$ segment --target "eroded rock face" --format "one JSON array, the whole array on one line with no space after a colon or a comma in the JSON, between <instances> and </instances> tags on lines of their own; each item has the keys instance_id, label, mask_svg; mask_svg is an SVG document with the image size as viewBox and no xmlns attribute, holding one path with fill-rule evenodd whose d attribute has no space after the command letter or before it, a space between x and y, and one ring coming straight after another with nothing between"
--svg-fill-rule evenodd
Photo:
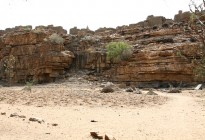
<instances>
[{"instance_id":1,"label":"eroded rock face","mask_svg":"<svg viewBox=\"0 0 205 140\"><path fill-rule=\"evenodd\" d=\"M190 31L187 27L188 13L182 13L180 10L179 15L175 16L175 21L158 16L149 16L145 21L124 26L120 26L115 29L111 28L101 28L95 31L91 31L89 28L83 29L78 29L75 27L70 30L70 34L67 34L62 27L54 27L51 25L47 27L43 26L39 26L32 30L29 25L26 28L21 26L1 32L0 34L4 34L0 38L0 66L1 70L0 74L0 78L8 81L12 79L13 82L24 82L31 79L41 82L42 81L51 81L58 77L62 77L65 73L65 69L68 69L71 64L75 70L84 69L88 70L90 74L96 73L100 74L111 81L134 82L150 82L154 81L161 82L191 82L196 81L194 71L195 66L193 62L194 58L201 59L201 52L200 43L195 34L190 35ZM106 45L111 42L116 42L119 41L124 41L133 46L134 50L132 55L128 60L118 62L113 64L107 59L106 52ZM58 34L63 37L64 41L63 43L58 44L59 40L51 41L49 37L54 33Z\"/></svg>"},{"instance_id":2,"label":"eroded rock face","mask_svg":"<svg viewBox=\"0 0 205 140\"><path fill-rule=\"evenodd\" d=\"M36 32L34 29L30 31L16 31L5 34L1 37L0 42L0 78L5 81L12 83L22 82L24 83L28 81L43 82L47 82L52 81L59 77L63 76L66 68L67 70L70 66L74 57L73 53L69 51L64 49L64 44L58 44L48 39L51 33L44 30Z\"/></svg>"},{"instance_id":3,"label":"eroded rock face","mask_svg":"<svg viewBox=\"0 0 205 140\"><path fill-rule=\"evenodd\" d=\"M198 56L200 52L198 50L198 44L192 43L181 43L171 44L167 43L169 44L150 44L146 46L139 48L136 47L136 50L132 58L130 58L129 62L125 62L118 65L116 69L117 70L111 70L110 76L111 76L114 81L132 81L136 82L159 81L164 81L189 82L193 82L195 77L193 72L194 66L192 62L192 58Z\"/></svg>"},{"instance_id":4,"label":"eroded rock face","mask_svg":"<svg viewBox=\"0 0 205 140\"><path fill-rule=\"evenodd\" d=\"M147 27L144 27L144 25L136 24L131 24L128 26L122 26L118 27L114 32L104 31L104 34L99 34L99 32L93 35L88 34L83 36L78 36L78 35L70 37L70 43L66 44L67 48L72 48L74 53L78 52L81 54L78 60L81 63L75 63L82 66L80 68L84 69L95 70L101 69L102 75L112 81L125 82L150 82L154 81L163 82L191 82L196 81L194 71L195 66L193 63L194 58L200 59L201 55L200 54L201 51L200 44L197 40L192 41L190 34L183 30L187 23L181 23L180 26L172 27L174 26L162 26L162 24L170 22L169 25L173 22L162 17L158 17L150 16L145 22L149 20L154 22ZM116 41L122 41L122 40L126 41L135 48L132 57L127 60L111 66L109 61L106 58L106 52L105 47L109 42ZM156 24L160 26L156 29L153 29L152 25ZM99 53L104 55L98 57Z\"/></svg>"},{"instance_id":5,"label":"eroded rock face","mask_svg":"<svg viewBox=\"0 0 205 140\"><path fill-rule=\"evenodd\" d=\"M110 72L105 72L108 77L114 81L118 81L145 82L153 81L186 82L192 82L196 80L194 72L195 65L193 63L194 58L200 59L201 55L201 50L199 42L190 42L190 35L185 33L182 28L172 29L167 29L160 29L156 31L152 30L153 31L143 32L138 34L132 38L132 43L135 44L135 50L131 58L127 61L122 62L116 65L115 68L111 69Z\"/></svg>"}]
</instances>

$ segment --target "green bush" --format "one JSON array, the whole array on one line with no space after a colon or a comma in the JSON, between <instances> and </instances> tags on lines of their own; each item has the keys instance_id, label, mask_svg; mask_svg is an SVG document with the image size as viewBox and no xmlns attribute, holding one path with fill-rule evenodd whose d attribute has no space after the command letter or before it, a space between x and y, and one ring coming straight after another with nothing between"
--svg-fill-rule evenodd
<instances>
[{"instance_id":1,"label":"green bush","mask_svg":"<svg viewBox=\"0 0 205 140\"><path fill-rule=\"evenodd\" d=\"M106 47L107 51L107 56L109 61L110 59L111 63L114 62L118 62L122 60L126 60L130 58L132 56L133 52L133 47L128 44L124 42L113 42L109 43Z\"/></svg>"}]
</instances>

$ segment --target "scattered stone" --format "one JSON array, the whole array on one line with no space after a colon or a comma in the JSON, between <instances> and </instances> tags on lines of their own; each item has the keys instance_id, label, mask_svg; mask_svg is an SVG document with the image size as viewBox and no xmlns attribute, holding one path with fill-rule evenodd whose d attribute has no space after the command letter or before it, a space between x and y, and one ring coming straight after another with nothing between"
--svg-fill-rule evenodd
<instances>
[{"instance_id":1,"label":"scattered stone","mask_svg":"<svg viewBox=\"0 0 205 140\"><path fill-rule=\"evenodd\" d=\"M29 118L29 121L41 123L45 122L43 119L39 118Z\"/></svg>"},{"instance_id":2,"label":"scattered stone","mask_svg":"<svg viewBox=\"0 0 205 140\"><path fill-rule=\"evenodd\" d=\"M19 118L26 118L26 116L22 115L18 115Z\"/></svg>"},{"instance_id":3,"label":"scattered stone","mask_svg":"<svg viewBox=\"0 0 205 140\"><path fill-rule=\"evenodd\" d=\"M52 126L58 126L58 124L54 123L53 122Z\"/></svg>"},{"instance_id":4,"label":"scattered stone","mask_svg":"<svg viewBox=\"0 0 205 140\"><path fill-rule=\"evenodd\" d=\"M194 89L197 90L202 90L202 86L204 86L202 84L198 84L196 88Z\"/></svg>"},{"instance_id":5,"label":"scattered stone","mask_svg":"<svg viewBox=\"0 0 205 140\"><path fill-rule=\"evenodd\" d=\"M6 112L1 112L1 115L6 115Z\"/></svg>"},{"instance_id":6,"label":"scattered stone","mask_svg":"<svg viewBox=\"0 0 205 140\"><path fill-rule=\"evenodd\" d=\"M17 113L14 113L10 114L10 117L15 117L22 118L26 118L26 116L22 115L18 115Z\"/></svg>"},{"instance_id":7,"label":"scattered stone","mask_svg":"<svg viewBox=\"0 0 205 140\"><path fill-rule=\"evenodd\" d=\"M181 90L176 88L173 88L169 90L168 93L181 93Z\"/></svg>"},{"instance_id":8,"label":"scattered stone","mask_svg":"<svg viewBox=\"0 0 205 140\"><path fill-rule=\"evenodd\" d=\"M52 133L44 133L50 135Z\"/></svg>"},{"instance_id":9,"label":"scattered stone","mask_svg":"<svg viewBox=\"0 0 205 140\"><path fill-rule=\"evenodd\" d=\"M99 121L91 120L91 122L97 122Z\"/></svg>"},{"instance_id":10,"label":"scattered stone","mask_svg":"<svg viewBox=\"0 0 205 140\"><path fill-rule=\"evenodd\" d=\"M125 90L127 92L133 92L134 90L130 87Z\"/></svg>"},{"instance_id":11,"label":"scattered stone","mask_svg":"<svg viewBox=\"0 0 205 140\"><path fill-rule=\"evenodd\" d=\"M147 93L147 95L158 95L158 94L154 92L151 90L150 89Z\"/></svg>"},{"instance_id":12,"label":"scattered stone","mask_svg":"<svg viewBox=\"0 0 205 140\"><path fill-rule=\"evenodd\" d=\"M105 139L103 140L116 140L113 136L105 134Z\"/></svg>"},{"instance_id":13,"label":"scattered stone","mask_svg":"<svg viewBox=\"0 0 205 140\"><path fill-rule=\"evenodd\" d=\"M114 90L111 86L108 86L104 87L101 91L101 93L110 93L114 92Z\"/></svg>"},{"instance_id":14,"label":"scattered stone","mask_svg":"<svg viewBox=\"0 0 205 140\"><path fill-rule=\"evenodd\" d=\"M16 117L20 116L16 113L12 113L11 115L10 113L10 117Z\"/></svg>"},{"instance_id":15,"label":"scattered stone","mask_svg":"<svg viewBox=\"0 0 205 140\"><path fill-rule=\"evenodd\" d=\"M96 132L90 132L90 135L95 139L103 139L103 136L98 136L100 135Z\"/></svg>"}]
</instances>

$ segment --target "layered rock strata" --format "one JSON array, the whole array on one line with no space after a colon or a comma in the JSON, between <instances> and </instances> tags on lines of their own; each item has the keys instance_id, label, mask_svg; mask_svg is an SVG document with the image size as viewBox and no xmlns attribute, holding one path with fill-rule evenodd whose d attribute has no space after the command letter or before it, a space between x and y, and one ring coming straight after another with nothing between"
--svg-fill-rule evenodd
<instances>
[{"instance_id":1,"label":"layered rock strata","mask_svg":"<svg viewBox=\"0 0 205 140\"><path fill-rule=\"evenodd\" d=\"M95 31L91 31L89 28L83 29L72 28L69 35L62 27L46 26L39 26L34 29L29 26L24 27L20 26L0 32L0 66L1 70L0 74L0 78L5 81L22 82L33 80L40 82L45 82L52 81L59 77L64 77L70 66L76 70L86 69L92 73L97 73L111 81L130 82L151 82L155 81L162 82L192 82L196 81L195 72L196 65L192 62L202 57L200 43L197 39L197 35L193 34L187 27L187 14L180 12L175 16L175 20L172 20L161 17L148 16L148 17L145 21L124 26L120 26L115 29L113 28L101 28ZM127 60L112 64L107 58L107 54L106 45L111 42L116 42L118 41L124 41L133 46L134 50L132 56Z\"/></svg>"},{"instance_id":2,"label":"layered rock strata","mask_svg":"<svg viewBox=\"0 0 205 140\"><path fill-rule=\"evenodd\" d=\"M31 81L40 82L47 82L52 81L59 77L62 77L65 73L65 69L68 69L70 66L74 57L73 53L69 51L64 49L64 44L56 41L61 37L56 34L55 38L49 38L55 31L51 32L48 30L41 30L34 30L12 31L7 33L1 36L0 43L0 76L1 80L6 81L10 83L14 83Z\"/></svg>"}]
</instances>

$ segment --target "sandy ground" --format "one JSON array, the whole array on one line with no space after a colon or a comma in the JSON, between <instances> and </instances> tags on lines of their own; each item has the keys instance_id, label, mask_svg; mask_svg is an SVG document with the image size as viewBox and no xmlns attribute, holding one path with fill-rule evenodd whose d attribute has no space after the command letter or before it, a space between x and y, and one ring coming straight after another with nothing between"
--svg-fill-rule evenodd
<instances>
[{"instance_id":1,"label":"sandy ground","mask_svg":"<svg viewBox=\"0 0 205 140\"><path fill-rule=\"evenodd\" d=\"M159 95L146 95L147 91L143 91L143 95L139 95L132 93L127 93L121 89L116 88L114 93L100 93L101 88L99 84L85 81L81 82L74 81L64 82L65 83L55 84L39 85L33 86L31 92L22 90L25 87L0 87L0 113L7 113L0 115L0 140L90 140L94 139L90 135L91 131L99 132L100 135L108 134L110 136L114 136L116 140L165 140L205 140L205 91L195 91L191 90L176 94L171 94L155 91ZM42 118L45 122L40 123L28 121L30 117L35 117ZM26 116L26 118L10 117L11 113L15 113ZM92 123L91 120L97 121ZM57 124L57 126L53 126L53 124Z\"/></svg>"}]
</instances>

